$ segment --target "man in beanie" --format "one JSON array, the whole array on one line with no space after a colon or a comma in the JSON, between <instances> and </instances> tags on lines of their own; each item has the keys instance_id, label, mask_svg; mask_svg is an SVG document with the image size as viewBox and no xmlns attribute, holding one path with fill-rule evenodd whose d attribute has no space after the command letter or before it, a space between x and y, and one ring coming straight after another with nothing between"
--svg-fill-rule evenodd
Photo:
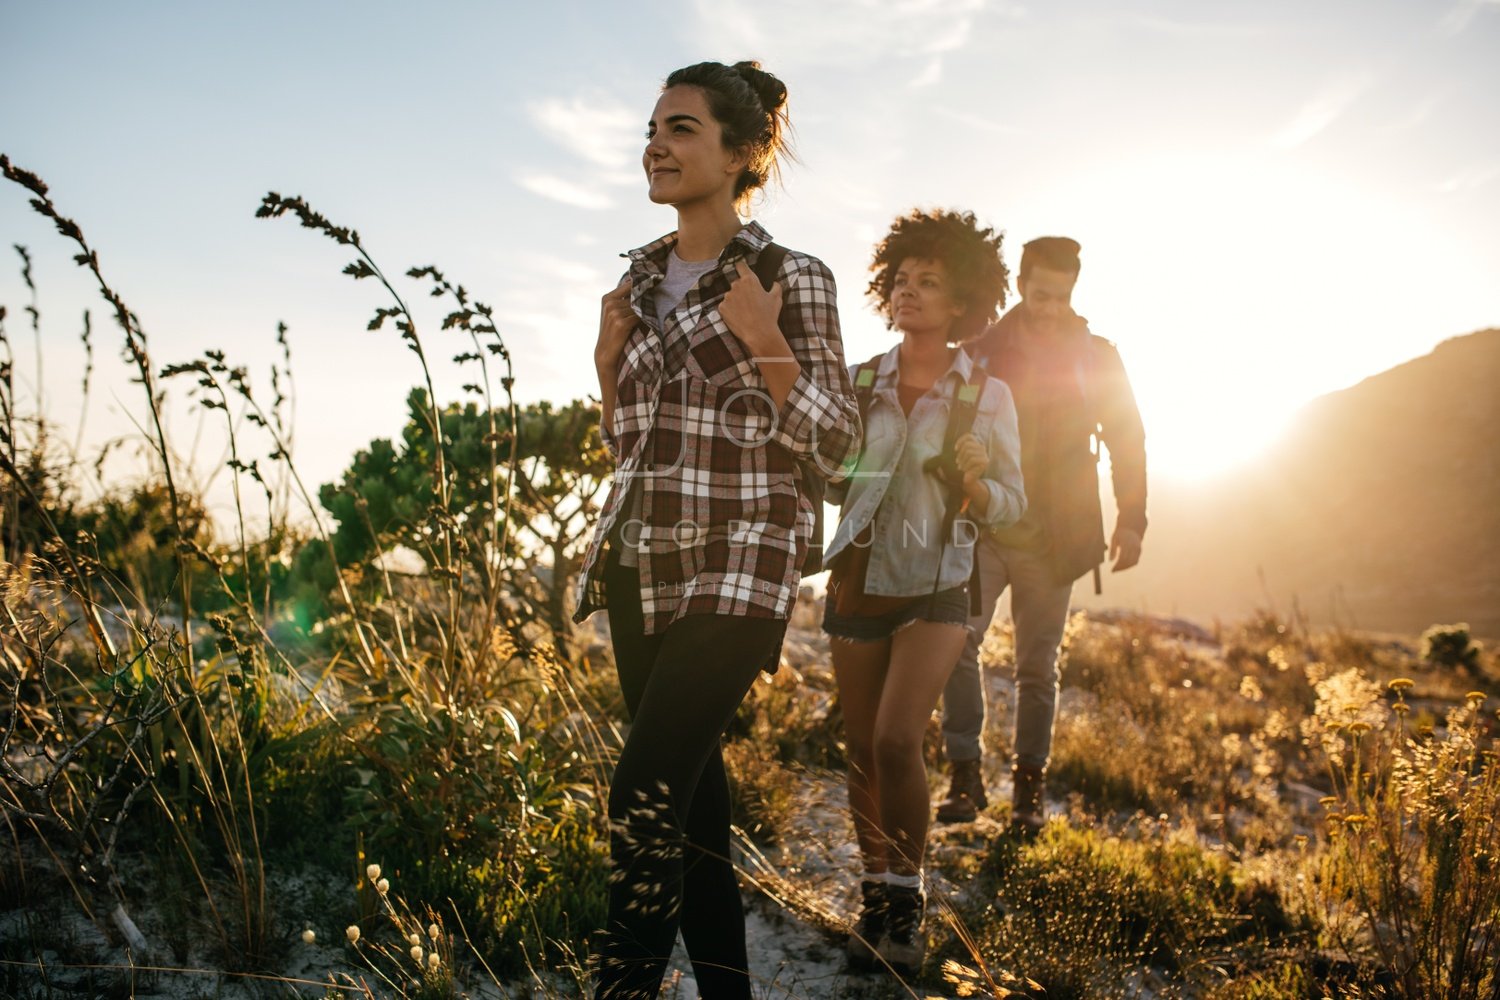
<instances>
[{"instance_id":1,"label":"man in beanie","mask_svg":"<svg viewBox=\"0 0 1500 1000\"><path fill-rule=\"evenodd\" d=\"M1085 320L1071 309L1071 295L1080 271L1079 242L1063 237L1042 237L1024 245L1018 280L1019 302L967 348L991 375L1008 382L1017 408L1028 508L1018 523L980 538L976 555L984 607L970 622L969 639L943 694L943 728L952 784L936 815L940 822L970 822L987 803L980 767L985 701L978 661L979 648L1004 588L1012 590L1017 692L1012 823L1020 833L1035 833L1043 824L1043 781L1050 754L1059 678L1058 651L1067 619L1073 581L1090 571L1099 592L1099 569L1106 552L1097 470L1099 442L1109 451L1118 518L1107 550L1117 572L1137 564L1146 526L1146 469L1143 425L1120 355L1112 343L1091 333Z\"/></svg>"}]
</instances>

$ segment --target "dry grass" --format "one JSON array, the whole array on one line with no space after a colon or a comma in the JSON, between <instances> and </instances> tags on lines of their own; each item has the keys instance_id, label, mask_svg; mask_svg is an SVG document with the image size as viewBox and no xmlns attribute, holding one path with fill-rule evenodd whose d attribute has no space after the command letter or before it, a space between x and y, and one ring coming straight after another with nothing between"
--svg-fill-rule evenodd
<instances>
[{"instance_id":1,"label":"dry grass","mask_svg":"<svg viewBox=\"0 0 1500 1000\"><path fill-rule=\"evenodd\" d=\"M222 351L162 366L80 228L60 212L41 180L4 159L0 165L71 245L101 290L144 391L139 416L149 466L134 493L94 484L113 507L81 503L68 486L96 468L16 397L13 348L0 310L0 820L7 853L0 860L0 991L40 997L62 984L123 996L196 970L261 976L305 992L285 971L315 924L333 994L445 997L479 981L560 997L586 994L588 937L601 921L607 864L602 795L623 714L605 652L558 629L558 580L538 581L536 539L562 553L587 520L597 480L553 478L545 457L519 463L509 355L489 310L431 266L407 272L451 311L432 325L408 305L359 235L320 216L302 199L267 196L262 215L291 215L356 257L345 272L384 289L371 329L392 326L416 359L427 391L413 396L420 501L399 536L420 548L426 573L400 579L376 557L340 562L334 537L291 511L319 507L289 458L290 363L262 395ZM1267 614L1207 636L1143 617L1076 618L1070 624L1051 787L1066 808L1030 843L1004 833L1002 803L971 827L936 832L934 950L919 983L845 982L825 996L1001 995L1256 998L1319 996L1494 997L1500 915L1495 659L1448 628L1417 644L1341 632L1319 633ZM748 886L834 947L848 904L847 827L809 805L809 786L836 796L845 748L825 647L799 636L792 663L753 690L726 741ZM230 524L209 525L161 415L174 385L220 421L237 502ZM440 404L432 390L430 326L466 341L456 363L472 373L473 414ZM444 434L459 417L480 421L464 475ZM984 647L992 667L1008 662L1009 634L998 625ZM300 897L277 879L292 868L316 872ZM40 341L31 254L21 255ZM113 913L137 916L145 950ZM987 741L1003 754L1005 711ZM397 537L369 524L373 547Z\"/></svg>"}]
</instances>

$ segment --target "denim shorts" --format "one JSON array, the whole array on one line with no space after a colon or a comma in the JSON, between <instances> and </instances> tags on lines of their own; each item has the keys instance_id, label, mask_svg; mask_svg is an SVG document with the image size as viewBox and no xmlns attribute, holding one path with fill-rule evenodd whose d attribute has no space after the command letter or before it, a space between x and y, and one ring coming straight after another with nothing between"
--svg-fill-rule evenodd
<instances>
[{"instance_id":1,"label":"denim shorts","mask_svg":"<svg viewBox=\"0 0 1500 1000\"><path fill-rule=\"evenodd\" d=\"M971 614L967 583L926 596L913 598L909 603L883 614L872 616L853 616L836 614L831 605L826 603L822 629L835 639L858 642L874 642L889 639L899 630L917 621L923 621L941 624L966 625Z\"/></svg>"}]
</instances>

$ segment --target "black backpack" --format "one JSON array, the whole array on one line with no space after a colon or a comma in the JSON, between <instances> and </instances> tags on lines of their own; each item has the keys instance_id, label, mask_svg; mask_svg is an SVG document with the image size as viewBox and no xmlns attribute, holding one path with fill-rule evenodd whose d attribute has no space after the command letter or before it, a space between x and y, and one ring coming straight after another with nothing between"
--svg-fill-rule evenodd
<instances>
[{"instance_id":1,"label":"black backpack","mask_svg":"<svg viewBox=\"0 0 1500 1000\"><path fill-rule=\"evenodd\" d=\"M804 555L800 570L801 576L809 576L823 571L824 529L824 499L826 491L826 481L814 462L802 461L801 489L812 504L815 520L808 550ZM752 270L767 291L772 288L787 253L786 248L774 243L768 243L761 251Z\"/></svg>"}]
</instances>

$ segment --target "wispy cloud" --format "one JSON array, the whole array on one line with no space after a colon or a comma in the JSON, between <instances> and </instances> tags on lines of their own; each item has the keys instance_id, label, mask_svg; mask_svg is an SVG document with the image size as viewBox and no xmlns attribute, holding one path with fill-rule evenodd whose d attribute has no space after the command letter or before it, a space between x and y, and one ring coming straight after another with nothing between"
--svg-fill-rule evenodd
<instances>
[{"instance_id":1,"label":"wispy cloud","mask_svg":"<svg viewBox=\"0 0 1500 1000\"><path fill-rule=\"evenodd\" d=\"M940 82L942 77L942 60L938 58L932 58L907 85L912 89L918 89L932 86Z\"/></svg>"},{"instance_id":2,"label":"wispy cloud","mask_svg":"<svg viewBox=\"0 0 1500 1000\"><path fill-rule=\"evenodd\" d=\"M1448 10L1438 22L1438 29L1442 34L1455 35L1465 31L1473 19L1484 8L1500 9L1500 0L1461 0Z\"/></svg>"},{"instance_id":3,"label":"wispy cloud","mask_svg":"<svg viewBox=\"0 0 1500 1000\"><path fill-rule=\"evenodd\" d=\"M1445 194L1453 194L1478 188L1500 177L1500 162L1484 165L1477 165L1466 168L1454 174L1437 186L1439 192Z\"/></svg>"},{"instance_id":4,"label":"wispy cloud","mask_svg":"<svg viewBox=\"0 0 1500 1000\"><path fill-rule=\"evenodd\" d=\"M1416 128L1431 118L1446 96L1435 94L1424 99L1414 106L1407 114L1391 117L1380 129L1386 132L1402 132Z\"/></svg>"},{"instance_id":5,"label":"wispy cloud","mask_svg":"<svg viewBox=\"0 0 1500 1000\"><path fill-rule=\"evenodd\" d=\"M1282 148L1294 148L1305 143L1325 130L1357 100L1372 84L1372 78L1367 75L1345 76L1331 82L1305 104L1287 125L1272 138L1273 145Z\"/></svg>"},{"instance_id":6,"label":"wispy cloud","mask_svg":"<svg viewBox=\"0 0 1500 1000\"><path fill-rule=\"evenodd\" d=\"M828 0L817 3L794 0L695 0L696 21L693 34L703 48L715 51L760 53L773 72L788 66L858 66L895 58L939 58L967 45L977 16L987 7L985 0ZM918 84L942 70L929 63L919 70ZM1004 6L1005 13L1015 14L1023 9L1018 3Z\"/></svg>"},{"instance_id":7,"label":"wispy cloud","mask_svg":"<svg viewBox=\"0 0 1500 1000\"><path fill-rule=\"evenodd\" d=\"M538 129L565 148L592 165L616 171L628 170L639 153L644 122L640 109L629 109L614 98L600 95L579 95L571 97L550 97L531 102L526 107L527 116Z\"/></svg>"},{"instance_id":8,"label":"wispy cloud","mask_svg":"<svg viewBox=\"0 0 1500 1000\"><path fill-rule=\"evenodd\" d=\"M997 134L1015 135L1021 133L1022 129L980 114L965 112L952 107L939 105L931 108L932 113L968 127Z\"/></svg>"},{"instance_id":9,"label":"wispy cloud","mask_svg":"<svg viewBox=\"0 0 1500 1000\"><path fill-rule=\"evenodd\" d=\"M1253 37L1265 34L1266 28L1262 25L1242 22L1216 21L1190 21L1154 15L1137 15L1130 18L1131 22L1150 31L1187 38L1224 37Z\"/></svg>"},{"instance_id":10,"label":"wispy cloud","mask_svg":"<svg viewBox=\"0 0 1500 1000\"><path fill-rule=\"evenodd\" d=\"M578 396L592 381L589 349L593 339L590 331L597 329L598 297L618 280L619 270L604 271L571 259L531 248L523 253L513 249L496 255L500 271L509 278L494 302L498 312L506 317L509 341L513 343L527 374L526 389L533 398L563 400Z\"/></svg>"},{"instance_id":11,"label":"wispy cloud","mask_svg":"<svg viewBox=\"0 0 1500 1000\"><path fill-rule=\"evenodd\" d=\"M549 285L560 282L588 289L600 286L605 279L597 269L579 261L541 252L531 252L526 255L523 269L545 279Z\"/></svg>"},{"instance_id":12,"label":"wispy cloud","mask_svg":"<svg viewBox=\"0 0 1500 1000\"><path fill-rule=\"evenodd\" d=\"M598 190L578 184L553 174L525 173L516 176L516 181L522 188L535 194L571 206L584 209L599 210L613 207L613 200Z\"/></svg>"}]
</instances>

